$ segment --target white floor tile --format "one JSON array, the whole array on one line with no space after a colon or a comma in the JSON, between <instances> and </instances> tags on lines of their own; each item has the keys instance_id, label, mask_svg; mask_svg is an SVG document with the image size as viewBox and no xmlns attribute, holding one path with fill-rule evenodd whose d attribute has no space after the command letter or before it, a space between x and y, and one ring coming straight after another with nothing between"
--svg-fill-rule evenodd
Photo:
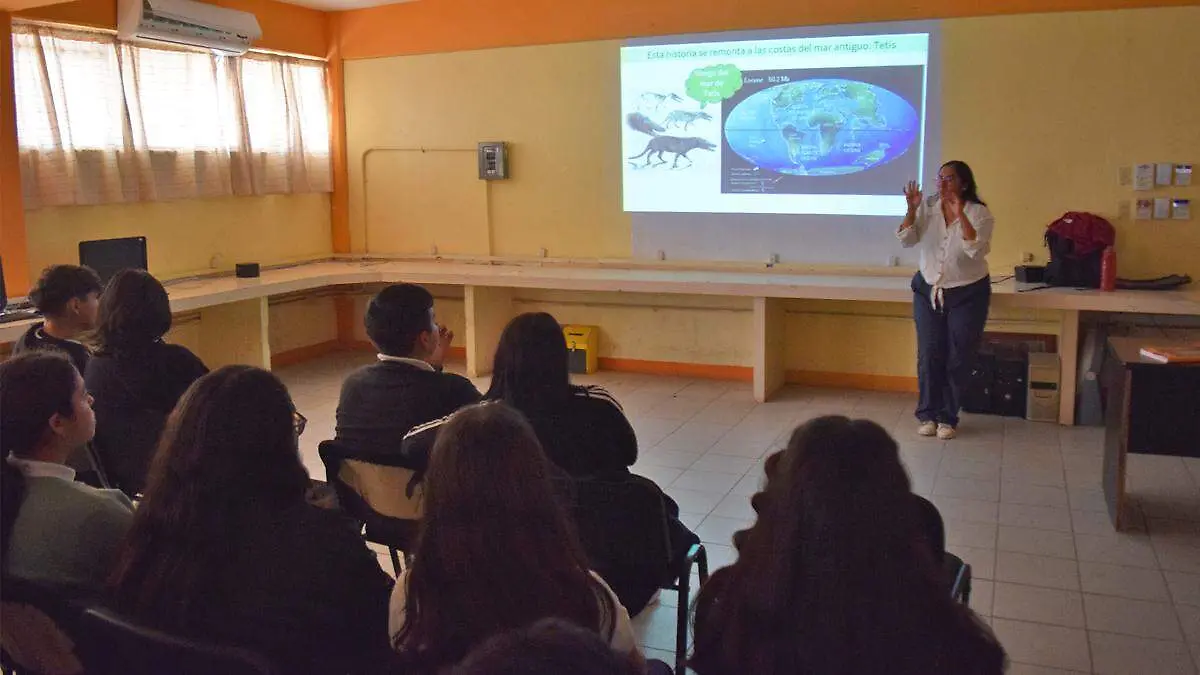
<instances>
[{"instance_id":1,"label":"white floor tile","mask_svg":"<svg viewBox=\"0 0 1200 675\"><path fill-rule=\"evenodd\" d=\"M1086 593L1114 596L1151 601L1170 602L1171 598L1162 571L1087 561L1080 561L1079 566L1082 589Z\"/></svg>"},{"instance_id":2,"label":"white floor tile","mask_svg":"<svg viewBox=\"0 0 1200 675\"><path fill-rule=\"evenodd\" d=\"M999 618L994 618L992 622L993 629L1011 660L1036 665L1083 671L1091 671L1087 632L1081 629L1053 626Z\"/></svg>"},{"instance_id":3,"label":"white floor tile","mask_svg":"<svg viewBox=\"0 0 1200 675\"><path fill-rule=\"evenodd\" d=\"M1080 590L1078 563L1072 560L1005 551L997 551L995 580L1028 585L1040 586L1070 590Z\"/></svg>"},{"instance_id":4,"label":"white floor tile","mask_svg":"<svg viewBox=\"0 0 1200 675\"><path fill-rule=\"evenodd\" d=\"M1003 525L1066 532L1072 532L1071 514L1069 510L1059 507L1029 505L1005 503L999 506L999 522Z\"/></svg>"},{"instance_id":5,"label":"white floor tile","mask_svg":"<svg viewBox=\"0 0 1200 675\"><path fill-rule=\"evenodd\" d=\"M730 518L714 515L710 515L696 528L695 532L700 538L702 543L709 544L731 545L733 534L739 531L748 529L754 521L749 519L737 518Z\"/></svg>"},{"instance_id":6,"label":"white floor tile","mask_svg":"<svg viewBox=\"0 0 1200 675\"><path fill-rule=\"evenodd\" d=\"M998 582L995 585L992 615L996 618L1014 619L1074 628L1085 628L1082 596L1079 592Z\"/></svg>"},{"instance_id":7,"label":"white floor tile","mask_svg":"<svg viewBox=\"0 0 1200 675\"><path fill-rule=\"evenodd\" d=\"M1172 605L1118 597L1084 594L1085 613L1089 630L1151 638L1181 641L1183 638L1175 610Z\"/></svg>"},{"instance_id":8,"label":"white floor tile","mask_svg":"<svg viewBox=\"0 0 1200 675\"><path fill-rule=\"evenodd\" d=\"M1117 533L1110 535L1096 535L1078 534L1074 535L1078 559L1082 561L1091 561L1154 569L1158 567L1154 550L1148 537L1138 534ZM1200 560L1200 550L1196 559Z\"/></svg>"},{"instance_id":9,"label":"white floor tile","mask_svg":"<svg viewBox=\"0 0 1200 675\"><path fill-rule=\"evenodd\" d=\"M1189 649L1184 643L1094 632L1089 633L1095 672L1099 675L1195 675L1195 666Z\"/></svg>"},{"instance_id":10,"label":"white floor tile","mask_svg":"<svg viewBox=\"0 0 1200 675\"><path fill-rule=\"evenodd\" d=\"M998 550L1008 551L1063 558L1075 560L1075 552L1073 536L1070 532L1059 532L1050 530L1000 525L997 546Z\"/></svg>"}]
</instances>

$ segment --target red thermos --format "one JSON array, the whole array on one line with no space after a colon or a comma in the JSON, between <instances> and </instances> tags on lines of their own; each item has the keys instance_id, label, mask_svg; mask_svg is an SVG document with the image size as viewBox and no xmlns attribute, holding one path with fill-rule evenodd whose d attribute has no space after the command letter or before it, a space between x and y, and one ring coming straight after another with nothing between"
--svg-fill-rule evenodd
<instances>
[{"instance_id":1,"label":"red thermos","mask_svg":"<svg viewBox=\"0 0 1200 675\"><path fill-rule=\"evenodd\" d=\"M1101 272L1100 289L1103 291L1114 291L1115 287L1117 271L1117 263L1115 251L1112 246L1107 246L1103 252L1101 262Z\"/></svg>"}]
</instances>

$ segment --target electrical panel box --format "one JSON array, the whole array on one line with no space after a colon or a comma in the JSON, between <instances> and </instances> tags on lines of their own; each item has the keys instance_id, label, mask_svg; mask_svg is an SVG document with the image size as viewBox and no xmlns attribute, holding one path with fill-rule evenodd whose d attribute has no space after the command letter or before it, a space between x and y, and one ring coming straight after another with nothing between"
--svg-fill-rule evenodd
<instances>
[{"instance_id":1,"label":"electrical panel box","mask_svg":"<svg viewBox=\"0 0 1200 675\"><path fill-rule=\"evenodd\" d=\"M501 180L509 178L507 145L503 142L481 142L478 146L478 163L479 179L484 180Z\"/></svg>"}]
</instances>

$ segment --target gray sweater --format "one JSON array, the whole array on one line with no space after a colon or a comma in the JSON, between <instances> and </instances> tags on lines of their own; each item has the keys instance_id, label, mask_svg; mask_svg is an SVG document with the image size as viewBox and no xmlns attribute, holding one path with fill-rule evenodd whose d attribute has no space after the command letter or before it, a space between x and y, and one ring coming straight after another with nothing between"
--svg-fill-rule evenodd
<instances>
[{"instance_id":1,"label":"gray sweater","mask_svg":"<svg viewBox=\"0 0 1200 675\"><path fill-rule=\"evenodd\" d=\"M5 559L5 574L20 578L94 591L100 591L115 561L116 553L132 521L132 505L124 494L116 490L103 490L56 477L26 477L26 490L13 529Z\"/></svg>"}]
</instances>

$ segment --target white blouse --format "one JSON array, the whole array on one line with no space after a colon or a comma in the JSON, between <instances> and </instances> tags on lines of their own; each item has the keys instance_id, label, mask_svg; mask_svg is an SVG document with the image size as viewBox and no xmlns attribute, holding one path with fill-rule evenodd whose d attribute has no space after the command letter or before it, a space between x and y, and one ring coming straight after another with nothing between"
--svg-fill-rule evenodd
<instances>
[{"instance_id":1,"label":"white blouse","mask_svg":"<svg viewBox=\"0 0 1200 675\"><path fill-rule=\"evenodd\" d=\"M989 275L986 256L990 249L994 218L986 206L972 202L965 204L964 213L976 231L976 238L971 241L963 240L961 223L957 219L947 225L943 212L940 198L931 203L926 201L919 208L912 226L904 230L898 229L896 235L905 248L919 246L920 257L919 266L922 277L932 286L931 301L935 307L940 305L941 290L965 286L978 281Z\"/></svg>"}]
</instances>

